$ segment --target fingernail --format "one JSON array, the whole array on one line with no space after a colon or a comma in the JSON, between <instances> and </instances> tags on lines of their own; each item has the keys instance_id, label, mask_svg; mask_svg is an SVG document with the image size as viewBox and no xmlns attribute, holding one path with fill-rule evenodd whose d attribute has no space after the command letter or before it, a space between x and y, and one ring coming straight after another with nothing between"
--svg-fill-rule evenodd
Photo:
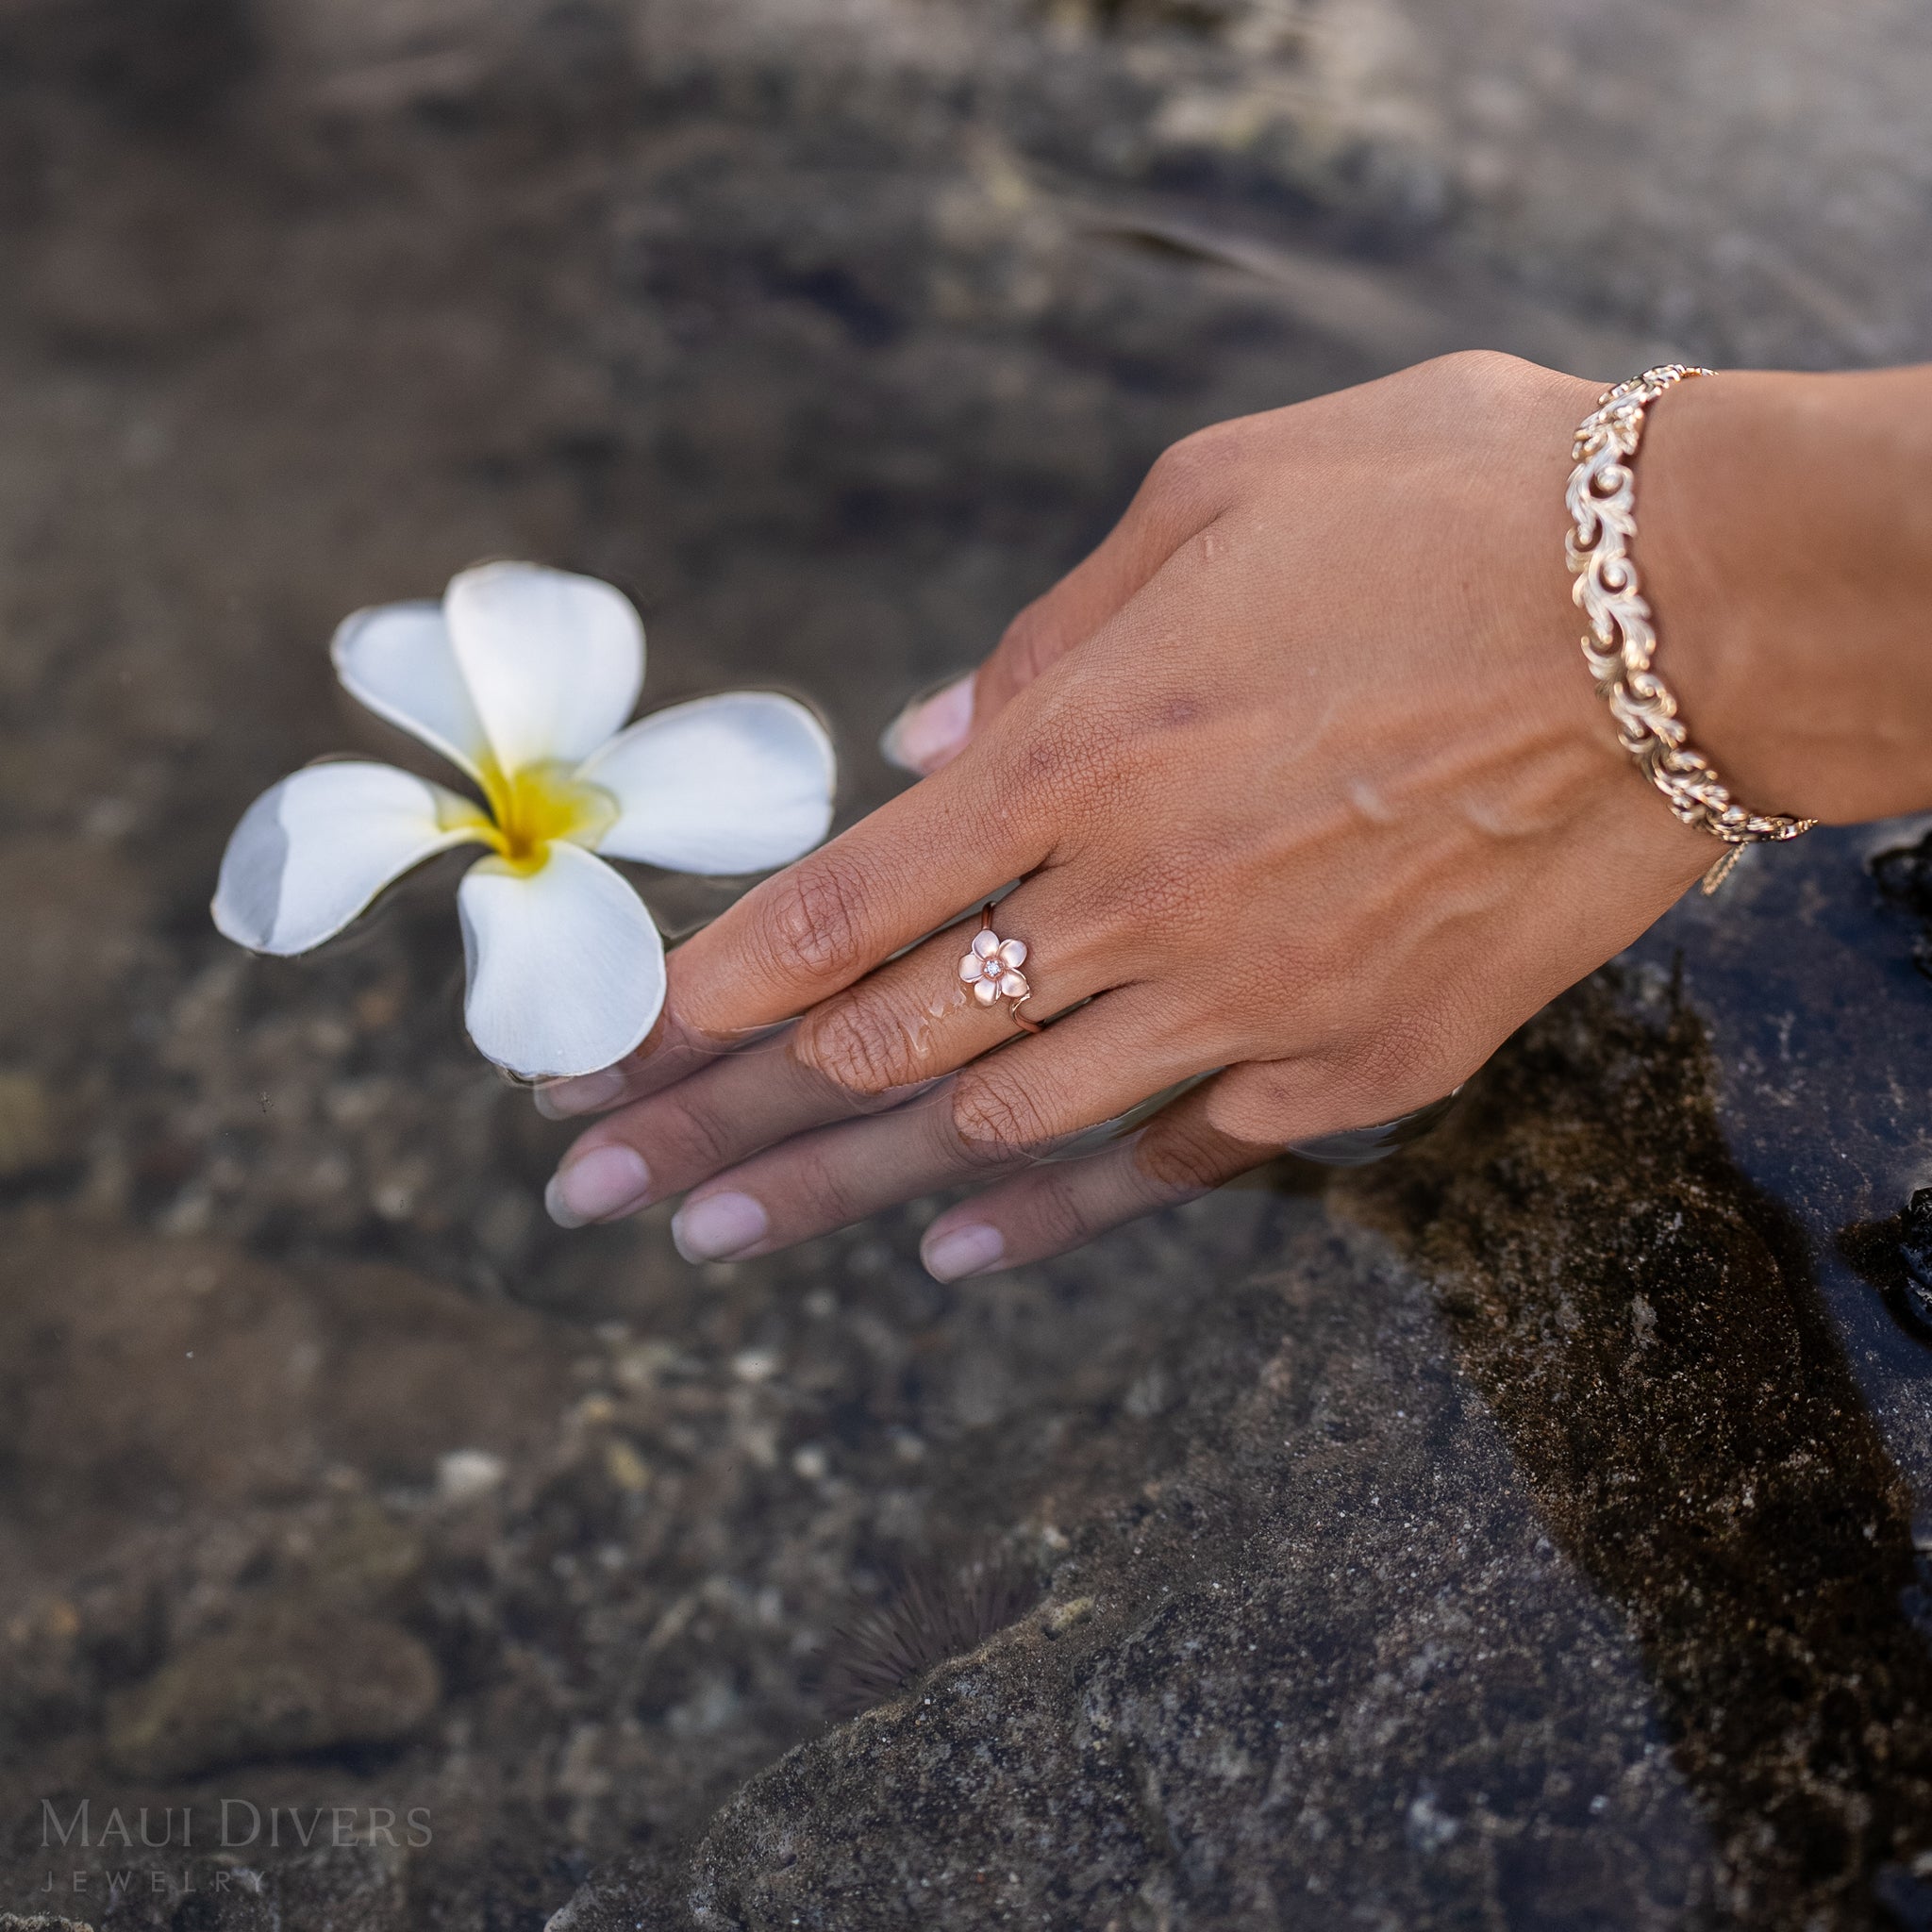
<instances>
[{"instance_id":1,"label":"fingernail","mask_svg":"<svg viewBox=\"0 0 1932 1932\"><path fill-rule=\"evenodd\" d=\"M622 1096L625 1086L623 1075L613 1068L553 1082L534 1090L534 1103L539 1112L553 1121L581 1115L609 1104Z\"/></svg>"},{"instance_id":2,"label":"fingernail","mask_svg":"<svg viewBox=\"0 0 1932 1932\"><path fill-rule=\"evenodd\" d=\"M965 743L973 720L975 674L969 673L929 696L910 703L886 729L879 743L883 757L896 767L924 776L953 758Z\"/></svg>"},{"instance_id":3,"label":"fingernail","mask_svg":"<svg viewBox=\"0 0 1932 1932\"><path fill-rule=\"evenodd\" d=\"M929 1274L941 1282L949 1282L984 1271L997 1264L1006 1251L1001 1231L988 1224L968 1224L928 1235L922 1246L922 1259Z\"/></svg>"},{"instance_id":4,"label":"fingernail","mask_svg":"<svg viewBox=\"0 0 1932 1932\"><path fill-rule=\"evenodd\" d=\"M574 1228L609 1218L641 1204L651 1186L648 1167L641 1156L628 1145L611 1144L595 1148L560 1167L545 1189L545 1206L553 1220L561 1227Z\"/></svg>"},{"instance_id":5,"label":"fingernail","mask_svg":"<svg viewBox=\"0 0 1932 1932\"><path fill-rule=\"evenodd\" d=\"M737 1255L764 1238L768 1228L767 1212L758 1201L743 1193L724 1191L687 1203L673 1219L672 1231L675 1243L684 1258L692 1262L724 1258Z\"/></svg>"}]
</instances>

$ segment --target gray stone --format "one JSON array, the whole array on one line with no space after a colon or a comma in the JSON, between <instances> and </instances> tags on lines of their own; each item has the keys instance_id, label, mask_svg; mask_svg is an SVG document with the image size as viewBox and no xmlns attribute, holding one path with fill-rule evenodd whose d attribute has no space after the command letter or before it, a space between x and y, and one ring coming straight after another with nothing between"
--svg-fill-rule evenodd
<instances>
[{"instance_id":1,"label":"gray stone","mask_svg":"<svg viewBox=\"0 0 1932 1932\"><path fill-rule=\"evenodd\" d=\"M651 703L742 683L791 685L824 706L841 746L845 824L894 789L873 741L906 695L969 662L1108 525L1160 447L1194 427L1481 342L1612 376L1668 347L1719 361L1856 362L1932 349L1923 118L1932 42L1904 0L1557 7L1494 0L9 0L0 7L0 881L10 940L0 1049L57 1115L59 1156L12 1164L0 1227L0 1903L44 1903L41 1798L198 1807L196 1846L211 1843L210 1791L268 1807L426 1809L431 1842L278 1853L113 1908L141 1932L391 1926L788 1924L1609 1926L1932 1923L1922 1826L1932 1430L1905 1225L1932 1169L1920 935L1873 898L1854 839L1771 853L1516 1043L1439 1138L1377 1176L1280 1173L1016 1275L942 1291L916 1264L926 1202L783 1257L686 1271L658 1213L565 1239L533 1207L564 1141L462 1041L449 869L413 880L313 962L247 960L210 933L205 908L223 837L261 786L320 753L422 756L334 695L325 641L352 605L426 592L478 556L535 555L625 583L652 629ZM836 1728L822 1691L841 1640L914 1563L994 1555L1030 1565L1040 1607ZM223 1654L264 1600L374 1631L386 1709L342 1725L342 1685L298 1685L293 1722L265 1740L236 1690L291 1646ZM110 1721L169 1711L147 1766L394 1724L428 1657L441 1701L408 1736L135 1777L106 1752ZM736 886L649 876L642 888L673 935L715 914ZM183 1686L208 1679L220 1724L195 1734Z\"/></svg>"},{"instance_id":2,"label":"gray stone","mask_svg":"<svg viewBox=\"0 0 1932 1932\"><path fill-rule=\"evenodd\" d=\"M107 1750L115 1768L134 1777L181 1778L244 1761L404 1741L436 1707L441 1690L435 1661L417 1640L394 1624L354 1613L296 1604L277 1604L256 1608L234 1629L190 1645L169 1660L153 1678L121 1697L109 1711Z\"/></svg>"}]
</instances>

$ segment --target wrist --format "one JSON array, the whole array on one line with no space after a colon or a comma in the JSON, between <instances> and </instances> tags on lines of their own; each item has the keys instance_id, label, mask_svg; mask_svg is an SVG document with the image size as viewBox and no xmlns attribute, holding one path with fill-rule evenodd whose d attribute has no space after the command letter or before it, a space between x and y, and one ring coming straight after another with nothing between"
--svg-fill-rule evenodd
<instances>
[{"instance_id":1,"label":"wrist","mask_svg":"<svg viewBox=\"0 0 1932 1932\"><path fill-rule=\"evenodd\" d=\"M1923 373L1904 370L1868 376L1733 373L1682 384L1653 408L1638 467L1638 561L1658 628L1657 671L1677 697L1690 736L1740 800L1751 808L1847 823L1932 807L1932 679L1924 669L1924 598L1932 586L1932 525L1922 506L1932 476L1932 392Z\"/></svg>"}]
</instances>

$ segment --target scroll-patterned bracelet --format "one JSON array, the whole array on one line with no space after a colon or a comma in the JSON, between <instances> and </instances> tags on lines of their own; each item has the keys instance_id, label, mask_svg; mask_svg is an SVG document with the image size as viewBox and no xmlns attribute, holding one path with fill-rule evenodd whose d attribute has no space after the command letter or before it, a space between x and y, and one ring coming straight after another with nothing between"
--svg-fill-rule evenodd
<instances>
[{"instance_id":1,"label":"scroll-patterned bracelet","mask_svg":"<svg viewBox=\"0 0 1932 1932\"><path fill-rule=\"evenodd\" d=\"M1707 829L1728 848L1704 874L1703 892L1714 893L1749 842L1790 841L1814 826L1816 820L1750 812L1735 801L1707 758L1690 744L1673 694L1652 667L1657 633L1630 553L1635 535L1633 462L1640 445L1646 408L1679 381L1713 372L1674 364L1659 366L1607 391L1575 433L1566 501L1574 527L1564 540L1569 569L1576 575L1573 598L1590 621L1581 646L1600 694L1609 705L1623 745L1682 822Z\"/></svg>"}]
</instances>

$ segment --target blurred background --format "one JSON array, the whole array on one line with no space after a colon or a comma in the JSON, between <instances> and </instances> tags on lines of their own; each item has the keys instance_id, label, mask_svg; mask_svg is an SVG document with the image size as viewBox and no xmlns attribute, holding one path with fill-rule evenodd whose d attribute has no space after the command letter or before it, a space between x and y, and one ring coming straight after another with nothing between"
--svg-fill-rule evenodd
<instances>
[{"instance_id":1,"label":"blurred background","mask_svg":"<svg viewBox=\"0 0 1932 1932\"><path fill-rule=\"evenodd\" d=\"M348 609L425 594L479 558L523 556L612 578L645 613L651 705L725 686L776 685L811 697L840 738L843 824L890 794L875 736L907 696L988 650L1008 617L1098 540L1162 445L1193 427L1480 343L1615 379L1660 355L1824 369L1932 353L1932 25L1912 0L0 0L0 1800L7 1905L104 1915L100 1897L48 1900L41 1801L111 1805L426 1806L434 1841L398 1855L376 1843L281 1875L288 1924L537 1927L602 1860L671 1858L742 1781L825 1722L819 1683L834 1626L922 1552L1021 1547L1041 1566L1068 1546L1064 1470L1082 1431L1154 1431L1174 1402L1161 1367L1202 1307L1282 1249L1296 1196L1240 1191L1023 1275L942 1291L916 1266L926 1205L772 1262L685 1268L663 1220L564 1238L541 1215L541 1187L565 1140L467 1048L450 873L412 881L360 932L308 963L255 962L217 940L205 910L224 838L260 788L325 751L401 749L334 691L325 646ZM257 1924L190 1893L173 1857L167 1890L114 1901L112 1924ZM671 932L714 913L724 889L643 878Z\"/></svg>"}]
</instances>

